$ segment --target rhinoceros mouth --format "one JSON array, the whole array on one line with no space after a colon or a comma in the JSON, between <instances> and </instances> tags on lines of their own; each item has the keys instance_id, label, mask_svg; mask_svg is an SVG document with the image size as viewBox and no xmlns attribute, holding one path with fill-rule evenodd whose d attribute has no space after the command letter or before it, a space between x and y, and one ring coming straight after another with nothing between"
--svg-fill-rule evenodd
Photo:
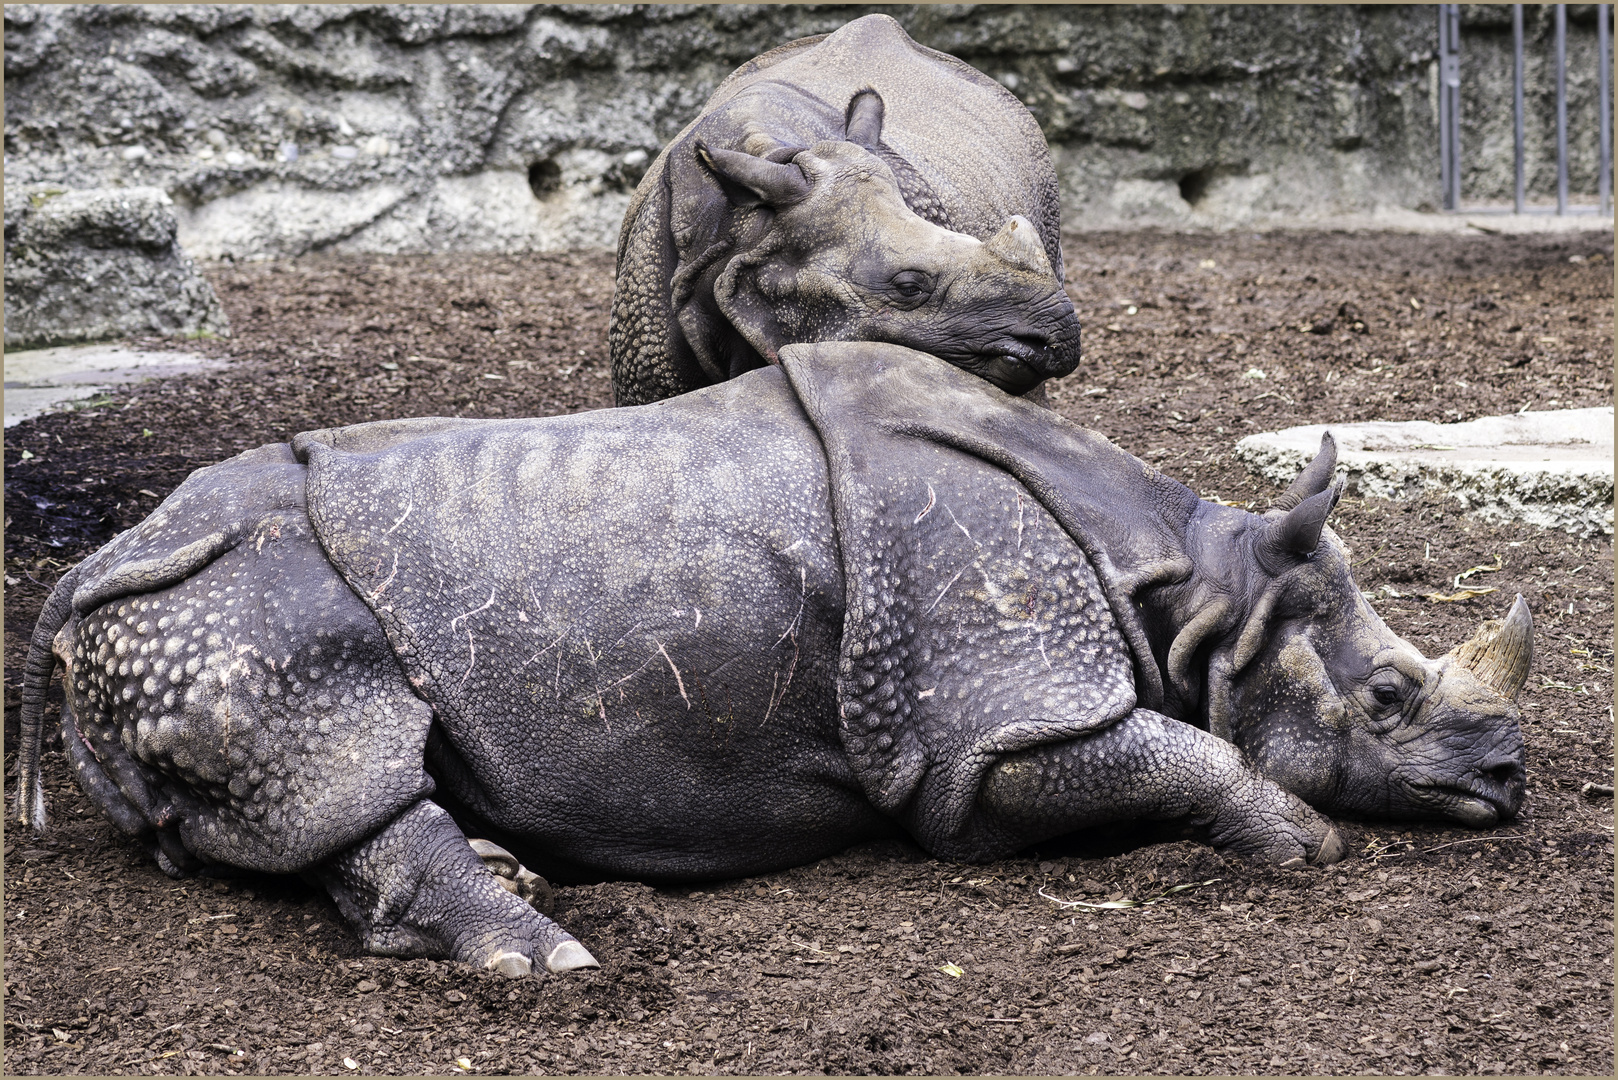
<instances>
[{"instance_id":1,"label":"rhinoceros mouth","mask_svg":"<svg viewBox=\"0 0 1618 1080\"><path fill-rule=\"evenodd\" d=\"M1473 828L1487 828L1514 816L1521 800L1521 788L1512 789L1506 785L1489 782L1449 784L1431 782L1407 784L1407 789L1415 802L1436 816L1456 820Z\"/></svg>"},{"instance_id":2,"label":"rhinoceros mouth","mask_svg":"<svg viewBox=\"0 0 1618 1080\"><path fill-rule=\"evenodd\" d=\"M957 356L943 356L946 360L990 382L1005 392L1017 395L1025 393L1052 374L1047 368L1046 350L1033 348L1018 342L997 344L989 350Z\"/></svg>"}]
</instances>

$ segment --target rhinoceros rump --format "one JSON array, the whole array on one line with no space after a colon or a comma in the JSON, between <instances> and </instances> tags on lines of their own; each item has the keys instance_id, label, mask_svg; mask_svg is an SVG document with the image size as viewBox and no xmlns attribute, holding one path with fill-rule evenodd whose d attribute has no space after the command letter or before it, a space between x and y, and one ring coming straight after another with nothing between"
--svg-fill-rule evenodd
<instances>
[{"instance_id":1,"label":"rhinoceros rump","mask_svg":"<svg viewBox=\"0 0 1618 1080\"><path fill-rule=\"evenodd\" d=\"M1343 847L1320 810L1495 823L1519 808L1525 776L1514 699L1526 676L1533 634L1525 605L1446 657L1430 662L1384 626L1352 582L1344 549L1323 523L1335 500L1330 443L1267 516L1209 503L1099 436L925 354L871 342L788 346L781 364L666 403L538 420L385 422L305 434L194 473L153 515L64 576L40 619L25 675L19 815L42 828L38 775L42 703L57 658L65 668L64 747L85 792L175 875L210 865L311 874L326 885L374 952L447 956L513 972L593 963L585 949L496 881L459 826L491 838L534 868L663 880L741 876L805 862L863 839L906 832L939 857L985 861L1084 827L1140 819L1176 821L1216 845L1290 866L1338 859ZM516 861L485 845L480 853L512 878Z\"/></svg>"},{"instance_id":2,"label":"rhinoceros rump","mask_svg":"<svg viewBox=\"0 0 1618 1080\"><path fill-rule=\"evenodd\" d=\"M933 353L1016 394L1073 370L1079 360L1079 323L1062 285L1056 177L1040 130L1028 111L1003 87L955 58L918 45L888 16L871 14L828 36L793 42L748 62L720 86L697 119L671 141L644 177L623 223L609 339L617 404L641 404L714 384L776 360L787 343L850 340L884 341Z\"/></svg>"}]
</instances>

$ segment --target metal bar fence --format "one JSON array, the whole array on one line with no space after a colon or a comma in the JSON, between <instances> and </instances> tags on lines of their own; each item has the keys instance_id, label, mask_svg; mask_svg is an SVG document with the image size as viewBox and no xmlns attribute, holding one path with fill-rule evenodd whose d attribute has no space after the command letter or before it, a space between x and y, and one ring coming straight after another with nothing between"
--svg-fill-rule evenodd
<instances>
[{"instance_id":1,"label":"metal bar fence","mask_svg":"<svg viewBox=\"0 0 1618 1080\"><path fill-rule=\"evenodd\" d=\"M1459 75L1459 4L1439 4L1438 9L1439 53L1439 116L1441 155L1441 172L1444 208L1450 210L1460 209Z\"/></svg>"},{"instance_id":2,"label":"metal bar fence","mask_svg":"<svg viewBox=\"0 0 1618 1080\"><path fill-rule=\"evenodd\" d=\"M1523 4L1513 4L1514 88L1514 206L1516 214L1524 214L1526 197L1524 155L1525 132L1524 123L1524 62L1523 39Z\"/></svg>"},{"instance_id":3,"label":"metal bar fence","mask_svg":"<svg viewBox=\"0 0 1618 1080\"><path fill-rule=\"evenodd\" d=\"M1566 80L1566 4L1555 4L1554 9L1555 43L1555 84L1557 172L1556 191L1558 215L1565 215L1568 207L1568 190Z\"/></svg>"},{"instance_id":4,"label":"metal bar fence","mask_svg":"<svg viewBox=\"0 0 1618 1080\"><path fill-rule=\"evenodd\" d=\"M1572 210L1586 212L1594 210L1605 216L1612 214L1611 47L1609 24L1612 5L1596 5L1598 54L1598 175L1599 207L1569 207L1566 59L1566 4L1555 4L1554 10L1557 186L1556 214L1563 215ZM1440 168L1444 207L1452 211L1461 209L1460 98L1460 4L1438 4L1439 114ZM1530 212L1526 204L1525 145L1525 80L1523 4L1512 4L1513 68L1514 207L1516 213Z\"/></svg>"}]
</instances>

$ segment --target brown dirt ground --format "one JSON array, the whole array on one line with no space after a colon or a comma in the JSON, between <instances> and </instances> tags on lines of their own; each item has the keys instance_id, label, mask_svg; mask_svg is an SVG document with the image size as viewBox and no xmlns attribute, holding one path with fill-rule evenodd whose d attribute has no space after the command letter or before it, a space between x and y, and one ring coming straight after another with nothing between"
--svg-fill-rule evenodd
<instances>
[{"instance_id":1,"label":"brown dirt ground","mask_svg":"<svg viewBox=\"0 0 1618 1080\"><path fill-rule=\"evenodd\" d=\"M8 829L5 842L5 1073L348 1073L603 1073L1613 1073L1613 824L1611 800L1580 795L1586 781L1612 784L1612 543L1470 520L1436 497L1407 503L1346 499L1333 524L1356 551L1361 579L1392 626L1431 655L1449 649L1520 590L1536 612L1539 654L1523 702L1530 792L1521 818L1487 834L1433 825L1342 822L1352 855L1330 871L1276 871L1184 842L1139 846L1124 838L976 867L943 863L898 842L871 846L777 875L685 889L612 882L559 888L557 917L604 961L600 971L514 982L447 963L364 956L326 898L296 880L172 881L87 807L56 752L46 758L54 825L39 839ZM1275 490L1230 459L1234 440L1254 429L1365 418L1455 420L1519 409L1609 404L1613 339L1611 238L1119 234L1069 238L1069 278L1088 335L1085 367L1053 391L1053 404L1206 494L1263 506ZM208 269L231 316L235 337L201 347L235 361L222 373L143 384L91 405L24 423L6 434L6 727L16 731L15 682L34 615L59 572L144 515L192 469L307 428L422 414L541 415L609 405L605 334L613 271L609 256L310 259ZM1497 594L1461 604L1418 599L1498 555ZM1047 899L1152 898L1173 885L1210 882L1133 910L1063 909Z\"/></svg>"}]
</instances>

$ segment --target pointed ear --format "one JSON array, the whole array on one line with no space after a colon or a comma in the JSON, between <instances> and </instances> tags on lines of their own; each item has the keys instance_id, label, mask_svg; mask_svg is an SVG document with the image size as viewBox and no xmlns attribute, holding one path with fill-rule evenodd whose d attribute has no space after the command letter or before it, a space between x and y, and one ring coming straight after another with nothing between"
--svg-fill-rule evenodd
<instances>
[{"instance_id":1,"label":"pointed ear","mask_svg":"<svg viewBox=\"0 0 1618 1080\"><path fill-rule=\"evenodd\" d=\"M1300 473L1281 496L1273 502L1271 509L1289 511L1299 505L1302 501L1323 491L1331 480L1335 467L1337 455L1335 441L1328 430L1322 434L1321 446L1315 457Z\"/></svg>"},{"instance_id":2,"label":"pointed ear","mask_svg":"<svg viewBox=\"0 0 1618 1080\"><path fill-rule=\"evenodd\" d=\"M1281 518L1267 520L1264 533L1255 543L1255 553L1266 570L1279 572L1298 560L1312 554L1316 548L1328 516L1340 497L1343 484L1339 481L1327 489L1305 499Z\"/></svg>"},{"instance_id":3,"label":"pointed ear","mask_svg":"<svg viewBox=\"0 0 1618 1080\"><path fill-rule=\"evenodd\" d=\"M859 91L851 98L845 114L845 140L868 149L875 149L880 141L885 109L884 101L875 89L868 87Z\"/></svg>"},{"instance_id":4,"label":"pointed ear","mask_svg":"<svg viewBox=\"0 0 1618 1080\"><path fill-rule=\"evenodd\" d=\"M794 164L781 164L747 154L710 147L699 141L695 145L695 153L701 163L715 176L729 201L740 209L764 205L778 210L800 201L808 195L812 185L801 169Z\"/></svg>"},{"instance_id":5,"label":"pointed ear","mask_svg":"<svg viewBox=\"0 0 1618 1080\"><path fill-rule=\"evenodd\" d=\"M758 260L739 256L731 259L715 280L713 287L714 301L727 321L766 362L773 364L779 363L778 349L785 343L785 336L769 300L761 291L756 280L760 267Z\"/></svg>"}]
</instances>

